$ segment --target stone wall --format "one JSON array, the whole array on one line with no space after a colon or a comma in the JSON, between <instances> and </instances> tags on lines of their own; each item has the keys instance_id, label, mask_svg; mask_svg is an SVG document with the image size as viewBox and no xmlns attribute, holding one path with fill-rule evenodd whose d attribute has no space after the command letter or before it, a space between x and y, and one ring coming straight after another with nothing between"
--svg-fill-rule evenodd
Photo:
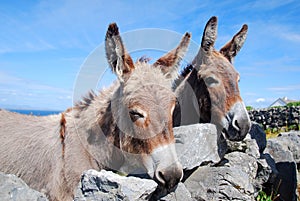
<instances>
[{"instance_id":1,"label":"stone wall","mask_svg":"<svg viewBox=\"0 0 300 201\"><path fill-rule=\"evenodd\" d=\"M179 160L184 168L184 177L177 187L173 189L169 192L152 180L130 176L125 177L108 171L103 170L99 172L92 170L85 171L75 191L74 201L101 201L105 200L134 201L177 201L220 200L224 201L235 200L243 201L256 200L258 193L262 190L270 195L279 196L276 201L297 201L297 180L300 161L300 132L295 132L282 133L278 137L266 140L266 135L260 126L253 121L251 128L245 139L240 142L233 142L227 141L227 151L225 155L219 158L217 139L217 131L214 125L210 124L198 124L174 128L174 133L176 141L176 149ZM14 180L20 180L13 176L13 182L9 178L12 176L7 176L0 173L0 200L15 201L21 201L34 200L38 201L47 200L43 194L33 194L33 190L28 188L26 184L21 181L15 184ZM18 183L22 184L21 188Z\"/></svg>"},{"instance_id":2,"label":"stone wall","mask_svg":"<svg viewBox=\"0 0 300 201\"><path fill-rule=\"evenodd\" d=\"M286 129L299 130L299 124L300 106L294 107L296 106L291 106L293 107L276 107L264 109L252 110L248 111L251 121L257 122L260 126L261 125L264 130L271 129L276 129L279 131L289 131Z\"/></svg>"}]
</instances>

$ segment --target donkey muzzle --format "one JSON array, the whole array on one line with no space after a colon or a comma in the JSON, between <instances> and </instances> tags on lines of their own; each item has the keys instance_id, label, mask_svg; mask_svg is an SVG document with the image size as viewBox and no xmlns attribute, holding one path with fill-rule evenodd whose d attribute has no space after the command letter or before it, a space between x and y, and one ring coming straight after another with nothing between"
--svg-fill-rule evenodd
<instances>
[{"instance_id":1,"label":"donkey muzzle","mask_svg":"<svg viewBox=\"0 0 300 201\"><path fill-rule=\"evenodd\" d=\"M159 182L159 184L163 186L169 191L171 191L181 180L183 176L183 173L182 166L177 162L165 168L160 168L159 166L155 172L155 177L154 179Z\"/></svg>"},{"instance_id":2,"label":"donkey muzzle","mask_svg":"<svg viewBox=\"0 0 300 201\"><path fill-rule=\"evenodd\" d=\"M223 133L225 133L227 138L230 140L235 141L239 141L243 140L249 131L250 129L251 122L247 111L245 107L243 102L238 102L233 105L229 112L227 116L228 122L228 127L227 129L223 129Z\"/></svg>"},{"instance_id":3,"label":"donkey muzzle","mask_svg":"<svg viewBox=\"0 0 300 201\"><path fill-rule=\"evenodd\" d=\"M156 165L156 168L154 174L154 179L159 185L164 187L165 188L169 191L177 185L181 180L183 176L183 172L182 165L178 162L177 155L175 149L175 144L171 144L169 145L165 145L156 149L151 155L153 160Z\"/></svg>"}]
</instances>

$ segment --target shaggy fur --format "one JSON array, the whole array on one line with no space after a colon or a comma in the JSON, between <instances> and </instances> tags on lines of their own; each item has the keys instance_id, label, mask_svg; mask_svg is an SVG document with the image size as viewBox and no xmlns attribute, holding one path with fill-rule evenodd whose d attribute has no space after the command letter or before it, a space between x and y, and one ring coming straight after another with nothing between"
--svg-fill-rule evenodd
<instances>
[{"instance_id":1,"label":"shaggy fur","mask_svg":"<svg viewBox=\"0 0 300 201\"><path fill-rule=\"evenodd\" d=\"M0 110L0 171L17 175L21 178L31 187L46 194L50 200L57 200L64 201L73 199L73 191L77 185L83 171L91 168L99 170L104 168L109 169L120 170L124 164L129 165L128 172L134 171L136 167L141 168L159 183L169 189L175 186L182 177L182 169L177 158L174 146L174 137L172 127L172 114L175 103L175 95L171 90L172 75L186 51L190 40L190 34L185 34L179 46L164 56L152 67L148 63L140 61L134 64L130 56L126 53L116 24L110 24L106 36L106 51L108 62L118 77L118 81L106 90L102 90L98 95L91 92L80 102L73 107L60 114L41 117L25 115ZM127 162L133 155L135 160Z\"/></svg>"}]
</instances>

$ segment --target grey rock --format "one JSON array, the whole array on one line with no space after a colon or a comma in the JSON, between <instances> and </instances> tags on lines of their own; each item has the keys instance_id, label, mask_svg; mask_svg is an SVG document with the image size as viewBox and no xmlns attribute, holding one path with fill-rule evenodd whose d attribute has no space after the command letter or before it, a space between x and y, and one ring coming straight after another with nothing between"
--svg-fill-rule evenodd
<instances>
[{"instance_id":1,"label":"grey rock","mask_svg":"<svg viewBox=\"0 0 300 201\"><path fill-rule=\"evenodd\" d=\"M5 174L1 172L0 173L0 200L3 201L46 201L48 200L45 195L39 192L28 187L28 185L22 180L14 175L10 174Z\"/></svg>"},{"instance_id":2,"label":"grey rock","mask_svg":"<svg viewBox=\"0 0 300 201\"><path fill-rule=\"evenodd\" d=\"M247 146L246 150L245 151L246 154L255 158L259 158L261 154L259 147L259 145L258 145L256 140L252 139L245 139Z\"/></svg>"},{"instance_id":3,"label":"grey rock","mask_svg":"<svg viewBox=\"0 0 300 201\"><path fill-rule=\"evenodd\" d=\"M187 188L191 194L193 199L198 200L254 200L254 194L255 192L248 175L240 169L233 167L209 167L199 167L184 183Z\"/></svg>"},{"instance_id":4,"label":"grey rock","mask_svg":"<svg viewBox=\"0 0 300 201\"><path fill-rule=\"evenodd\" d=\"M282 145L283 149L285 150L289 150L292 154L293 159L296 163L300 163L300 132L292 131L294 132L288 132L282 133L276 138L270 139L270 141L275 141Z\"/></svg>"},{"instance_id":5,"label":"grey rock","mask_svg":"<svg viewBox=\"0 0 300 201\"><path fill-rule=\"evenodd\" d=\"M215 125L211 124L192 124L194 125L184 126L174 128L174 132L176 143L176 151L180 162L183 166L184 169L192 169L204 163L210 163L208 162L216 163L220 161L220 158L218 154L217 133Z\"/></svg>"},{"instance_id":6,"label":"grey rock","mask_svg":"<svg viewBox=\"0 0 300 201\"><path fill-rule=\"evenodd\" d=\"M179 183L175 191L170 193L167 195L159 199L159 201L192 201L193 199L192 200L190 192L187 189L183 183Z\"/></svg>"},{"instance_id":7,"label":"grey rock","mask_svg":"<svg viewBox=\"0 0 300 201\"><path fill-rule=\"evenodd\" d=\"M247 153L247 154L256 158L259 158L260 156L259 146L258 145L256 140L251 138L250 134L248 133L245 138L241 141L231 141L227 140L228 148L229 152L235 152L235 151Z\"/></svg>"},{"instance_id":8,"label":"grey rock","mask_svg":"<svg viewBox=\"0 0 300 201\"><path fill-rule=\"evenodd\" d=\"M252 122L251 124L251 128L249 132L249 133L251 137L252 140L253 138L256 142L259 148L259 152L262 153L263 153L263 152L266 147L267 142L266 137L266 133L264 131L260 126L260 125L255 122Z\"/></svg>"},{"instance_id":9,"label":"grey rock","mask_svg":"<svg viewBox=\"0 0 300 201\"><path fill-rule=\"evenodd\" d=\"M272 169L272 165L271 167L266 159L262 158L257 160L257 165L258 167L255 180L255 183L254 183L257 188L261 188L262 184L263 184L271 180L272 174L277 175L277 171L274 162L274 166L273 167L276 169Z\"/></svg>"},{"instance_id":10,"label":"grey rock","mask_svg":"<svg viewBox=\"0 0 300 201\"><path fill-rule=\"evenodd\" d=\"M248 155L248 154L240 152L231 152L233 153L226 154L224 158L226 159L226 163L224 163L224 166L229 167L235 168L241 170L246 173L249 177L250 181L252 181L255 179L258 168L258 166L256 158L253 157Z\"/></svg>"},{"instance_id":11,"label":"grey rock","mask_svg":"<svg viewBox=\"0 0 300 201\"><path fill-rule=\"evenodd\" d=\"M241 141L233 141L227 140L228 150L228 152L233 152L237 151L241 152L245 152L247 148L247 144L245 140L245 139ZM245 138L246 138L250 135L248 133Z\"/></svg>"},{"instance_id":12,"label":"grey rock","mask_svg":"<svg viewBox=\"0 0 300 201\"><path fill-rule=\"evenodd\" d=\"M266 165L260 163L263 159L267 164L268 168L267 168L264 170L261 171L266 171L270 172L269 178L262 178L265 180L267 179L268 182L273 183L275 180L278 174L278 170L276 169L276 165L275 161L271 156L271 155L266 153L261 155L261 159L259 160L258 161L259 169L261 164L262 165L266 167ZM263 173L262 173L260 174L265 174ZM261 170L260 168L259 171Z\"/></svg>"},{"instance_id":13,"label":"grey rock","mask_svg":"<svg viewBox=\"0 0 300 201\"><path fill-rule=\"evenodd\" d=\"M153 180L137 178L138 177L129 177L121 176L109 171L102 170L99 172L95 170L88 170L83 173L79 186L76 191L75 196L75 201L107 201L105 200L117 201L121 200L132 201L138 200L140 201L144 200L148 200L156 189L157 185Z\"/></svg>"},{"instance_id":14,"label":"grey rock","mask_svg":"<svg viewBox=\"0 0 300 201\"><path fill-rule=\"evenodd\" d=\"M262 188L263 184L267 182L271 176L272 172L272 168L271 167L267 162L267 160L262 158L258 159L257 158L245 153L237 152L233 152L225 155L224 159L222 164L227 167L232 167L240 170L244 172L248 175L249 179L249 180L255 189L254 195L256 196L256 195L261 188ZM275 166L275 162L273 166L276 170Z\"/></svg>"},{"instance_id":15,"label":"grey rock","mask_svg":"<svg viewBox=\"0 0 300 201\"><path fill-rule=\"evenodd\" d=\"M265 152L271 155L275 162L275 166L277 175L273 175L272 181L269 184L271 189L278 189L277 193L281 195L280 198L283 200L296 200L297 198L296 192L297 186L297 173L296 162L300 163L299 162L300 148L300 132L290 132L286 133L281 133L278 137L274 138L268 140L267 145Z\"/></svg>"},{"instance_id":16,"label":"grey rock","mask_svg":"<svg viewBox=\"0 0 300 201\"><path fill-rule=\"evenodd\" d=\"M267 146L264 152L270 154L277 164L278 161L279 162L292 162L294 161L293 154L278 138L272 138L267 141Z\"/></svg>"}]
</instances>

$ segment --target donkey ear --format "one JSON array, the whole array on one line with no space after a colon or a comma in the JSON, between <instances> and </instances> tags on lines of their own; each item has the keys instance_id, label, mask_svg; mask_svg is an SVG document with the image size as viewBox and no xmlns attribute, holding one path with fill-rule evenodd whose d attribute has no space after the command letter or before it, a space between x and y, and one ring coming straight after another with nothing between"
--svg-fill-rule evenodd
<instances>
[{"instance_id":1,"label":"donkey ear","mask_svg":"<svg viewBox=\"0 0 300 201\"><path fill-rule=\"evenodd\" d=\"M171 79L173 80L177 78L177 73L179 65L184 56L187 51L190 42L191 34L189 33L185 33L178 46L174 49L164 55L156 61L153 65L155 67L159 67L164 74L165 74L166 78Z\"/></svg>"},{"instance_id":2,"label":"donkey ear","mask_svg":"<svg viewBox=\"0 0 300 201\"><path fill-rule=\"evenodd\" d=\"M214 16L210 18L205 27L203 34L200 48L192 63L194 67L198 69L196 70L199 70L200 66L203 62L203 59L207 58L211 54L214 49L214 44L216 40L217 36L217 18L218 17Z\"/></svg>"},{"instance_id":3,"label":"donkey ear","mask_svg":"<svg viewBox=\"0 0 300 201\"><path fill-rule=\"evenodd\" d=\"M201 49L206 53L210 53L212 52L214 48L214 44L216 40L217 36L217 18L218 17L214 16L210 18L205 27L202 38L201 45Z\"/></svg>"},{"instance_id":4,"label":"donkey ear","mask_svg":"<svg viewBox=\"0 0 300 201\"><path fill-rule=\"evenodd\" d=\"M244 24L240 31L232 38L232 40L228 42L225 46L221 48L220 53L221 53L232 63L234 58L240 50L242 47L245 41L247 35L248 27L246 24Z\"/></svg>"},{"instance_id":5,"label":"donkey ear","mask_svg":"<svg viewBox=\"0 0 300 201\"><path fill-rule=\"evenodd\" d=\"M126 51L121 38L119 34L119 30L117 24L113 23L109 25L106 35L105 42L105 44L106 56L109 64L112 69L113 72L118 76L119 80L123 82L125 80L129 77L128 76L134 68L133 60L130 56Z\"/></svg>"}]
</instances>

